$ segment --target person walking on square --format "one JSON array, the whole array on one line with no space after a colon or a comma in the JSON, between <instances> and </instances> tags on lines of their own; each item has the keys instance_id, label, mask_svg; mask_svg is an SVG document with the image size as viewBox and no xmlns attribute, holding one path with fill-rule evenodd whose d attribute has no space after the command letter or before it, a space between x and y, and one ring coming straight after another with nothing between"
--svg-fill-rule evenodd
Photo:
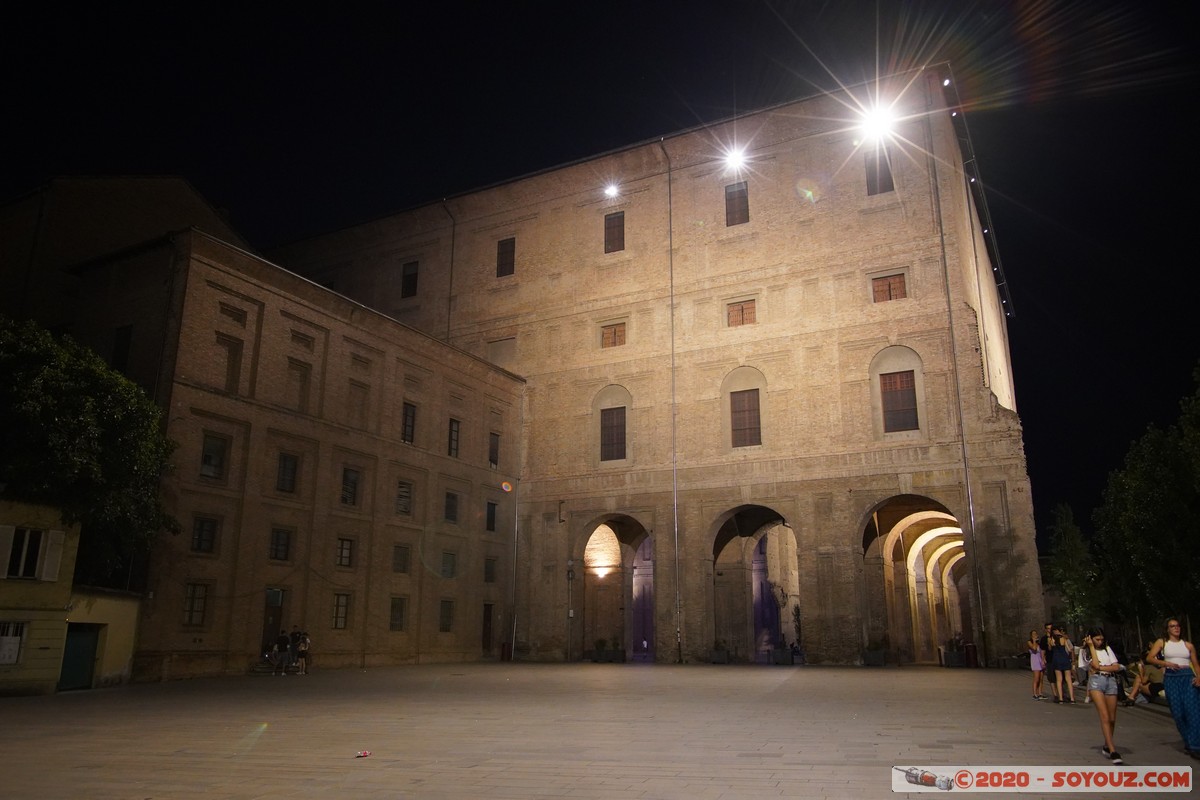
<instances>
[{"instance_id":1,"label":"person walking on square","mask_svg":"<svg viewBox=\"0 0 1200 800\"><path fill-rule=\"evenodd\" d=\"M1088 669L1087 691L1090 699L1097 711L1104 742L1102 753L1115 764L1124 764L1122 758L1115 746L1115 725L1118 695L1121 691L1120 684L1121 674L1124 668L1119 662L1111 647L1107 645L1104 630L1096 628L1089 631L1080 649L1085 652Z\"/></svg>"},{"instance_id":2,"label":"person walking on square","mask_svg":"<svg viewBox=\"0 0 1200 800\"><path fill-rule=\"evenodd\" d=\"M308 632L306 631L301 633L297 648L299 675L308 675L308 659L311 642Z\"/></svg>"},{"instance_id":3,"label":"person walking on square","mask_svg":"<svg viewBox=\"0 0 1200 800\"><path fill-rule=\"evenodd\" d=\"M295 666L298 662L298 647L302 634L300 627L294 625L289 636L289 666Z\"/></svg>"},{"instance_id":4,"label":"person walking on square","mask_svg":"<svg viewBox=\"0 0 1200 800\"><path fill-rule=\"evenodd\" d=\"M1183 740L1186 751L1194 758L1200 758L1200 665L1194 645L1182 638L1182 628L1178 618L1169 618L1166 625L1166 636L1156 641L1148 653L1146 662L1164 668L1164 682L1167 699L1178 730Z\"/></svg>"},{"instance_id":5,"label":"person walking on square","mask_svg":"<svg viewBox=\"0 0 1200 800\"><path fill-rule=\"evenodd\" d=\"M1039 701L1044 699L1043 692L1044 660L1045 655L1040 646L1038 634L1036 629L1031 630L1026 645L1030 660L1030 667L1032 674L1032 699Z\"/></svg>"},{"instance_id":6,"label":"person walking on square","mask_svg":"<svg viewBox=\"0 0 1200 800\"><path fill-rule=\"evenodd\" d=\"M276 638L272 653L274 666L273 671L273 675L286 675L289 661L289 649L290 639L285 629L281 629L279 634Z\"/></svg>"}]
</instances>

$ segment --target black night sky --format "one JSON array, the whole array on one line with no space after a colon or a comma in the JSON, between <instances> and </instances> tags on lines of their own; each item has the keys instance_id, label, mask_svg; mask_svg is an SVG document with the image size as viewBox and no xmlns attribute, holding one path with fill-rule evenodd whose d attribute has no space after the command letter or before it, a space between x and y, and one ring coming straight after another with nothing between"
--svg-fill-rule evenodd
<instances>
[{"instance_id":1,"label":"black night sky","mask_svg":"<svg viewBox=\"0 0 1200 800\"><path fill-rule=\"evenodd\" d=\"M896 2L749 0L722 3L615 0L604 4L521 2L407 4L366 11L160 9L133 16L104 6L7 14L0 56L6 159L0 175L0 203L59 175L174 174L188 178L259 249L742 112L924 63L950 61L963 99L1016 312L1009 329L1041 542L1054 504L1068 501L1085 527L1110 471L1147 424L1173 421L1200 355L1200 338L1190 298L1190 190L1199 184L1192 118L1198 69L1186 2L1070 2L1063 0Z\"/></svg>"}]
</instances>

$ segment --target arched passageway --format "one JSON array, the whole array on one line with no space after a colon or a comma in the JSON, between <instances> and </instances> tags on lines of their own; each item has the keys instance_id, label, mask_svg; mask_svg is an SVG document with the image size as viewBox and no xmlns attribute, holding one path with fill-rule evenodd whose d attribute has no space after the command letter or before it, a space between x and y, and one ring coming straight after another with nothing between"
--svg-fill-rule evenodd
<instances>
[{"instance_id":1,"label":"arched passageway","mask_svg":"<svg viewBox=\"0 0 1200 800\"><path fill-rule=\"evenodd\" d=\"M600 657L597 651L607 651L610 659L653 661L655 651L654 600L654 541L643 526L631 517L618 515L594 523L583 545L582 568L576 575L581 594L578 598L579 620L572 633L574 641L572 652L581 657L590 652L595 657Z\"/></svg>"},{"instance_id":2,"label":"arched passageway","mask_svg":"<svg viewBox=\"0 0 1200 800\"><path fill-rule=\"evenodd\" d=\"M726 652L732 661L771 663L775 651L789 649L799 638L797 627L799 600L799 585L796 538L792 529L778 512L764 506L748 505L732 510L719 519L713 546L713 606L714 650Z\"/></svg>"},{"instance_id":3,"label":"arched passageway","mask_svg":"<svg viewBox=\"0 0 1200 800\"><path fill-rule=\"evenodd\" d=\"M963 529L956 518L940 503L919 495L898 495L885 500L870 511L863 530L863 552L866 583L866 612L864 616L863 645L865 652L885 652L887 660L900 663L938 663L941 649L952 639L970 642L973 630Z\"/></svg>"}]
</instances>

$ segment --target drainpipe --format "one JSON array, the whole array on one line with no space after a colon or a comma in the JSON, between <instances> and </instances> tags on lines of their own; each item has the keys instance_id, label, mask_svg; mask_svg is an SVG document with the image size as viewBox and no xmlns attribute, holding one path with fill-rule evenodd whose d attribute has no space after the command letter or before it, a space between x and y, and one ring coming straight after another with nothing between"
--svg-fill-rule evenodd
<instances>
[{"instance_id":1,"label":"drainpipe","mask_svg":"<svg viewBox=\"0 0 1200 800\"><path fill-rule=\"evenodd\" d=\"M659 146L667 163L668 213L668 266L670 313L671 454L672 492L672 514L674 549L676 663L682 663L681 616L681 608L679 526L679 503L677 445L676 343L674 305L673 255L673 219L672 164L664 143L666 139L660 138Z\"/></svg>"}]
</instances>

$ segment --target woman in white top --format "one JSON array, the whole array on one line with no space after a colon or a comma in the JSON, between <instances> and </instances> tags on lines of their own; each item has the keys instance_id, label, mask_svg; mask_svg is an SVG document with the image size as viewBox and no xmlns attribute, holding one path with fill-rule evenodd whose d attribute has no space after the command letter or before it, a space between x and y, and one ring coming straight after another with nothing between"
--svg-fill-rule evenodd
<instances>
[{"instance_id":1,"label":"woman in white top","mask_svg":"<svg viewBox=\"0 0 1200 800\"><path fill-rule=\"evenodd\" d=\"M1163 668L1165 689L1171 712L1189 755L1200 759L1200 665L1194 645L1182 639L1180 621L1176 618L1169 618L1167 622L1167 634L1165 638L1157 640L1148 653L1146 661Z\"/></svg>"},{"instance_id":2,"label":"woman in white top","mask_svg":"<svg viewBox=\"0 0 1200 800\"><path fill-rule=\"evenodd\" d=\"M1106 643L1103 629L1092 629L1085 638L1082 649L1086 648L1088 672L1088 697L1098 712L1104 743L1102 753L1115 764L1124 764L1120 754L1116 751L1114 739L1117 702L1120 689L1120 674L1123 669L1112 650Z\"/></svg>"}]
</instances>

